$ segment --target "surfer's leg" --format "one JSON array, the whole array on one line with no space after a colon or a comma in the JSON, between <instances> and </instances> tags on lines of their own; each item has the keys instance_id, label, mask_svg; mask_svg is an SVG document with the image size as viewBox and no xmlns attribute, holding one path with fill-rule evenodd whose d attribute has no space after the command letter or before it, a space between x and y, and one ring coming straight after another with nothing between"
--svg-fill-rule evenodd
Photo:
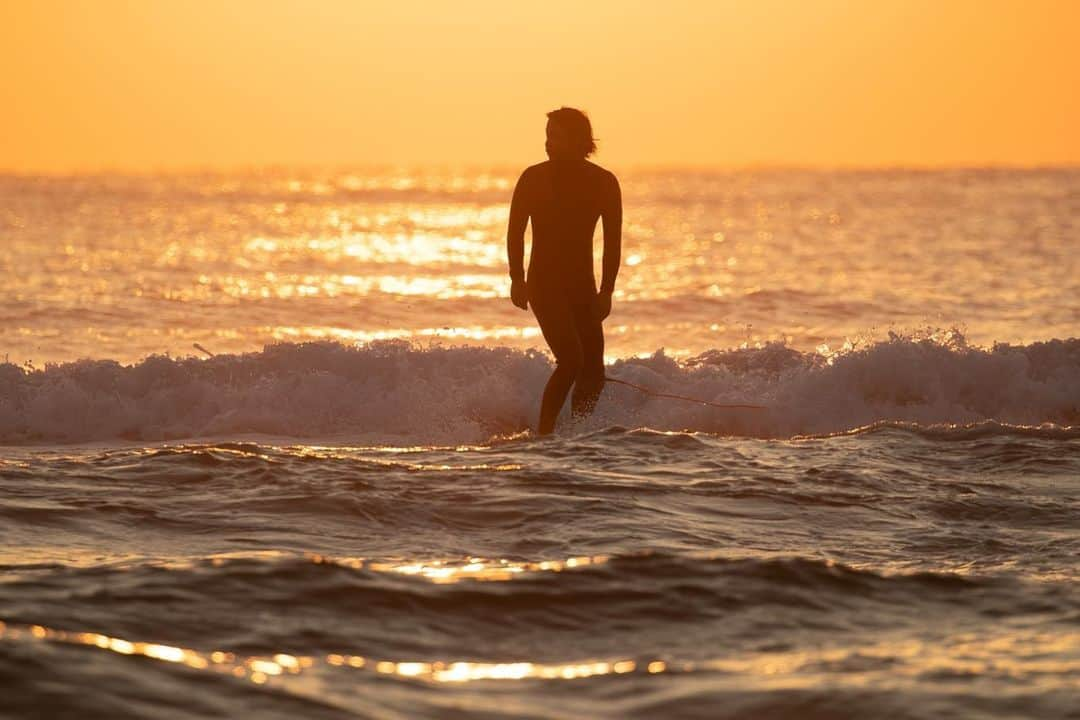
<instances>
[{"instance_id":1,"label":"surfer's leg","mask_svg":"<svg viewBox=\"0 0 1080 720\"><path fill-rule=\"evenodd\" d=\"M586 301L574 305L574 314L575 328L582 351L582 364L575 380L571 403L573 417L583 417L592 413L604 385L605 375L603 360L604 352L603 323L595 318L592 308L592 296Z\"/></svg>"},{"instance_id":2,"label":"surfer's leg","mask_svg":"<svg viewBox=\"0 0 1080 720\"><path fill-rule=\"evenodd\" d=\"M537 319L543 335L556 359L556 366L546 385L543 394L538 429L539 434L546 435L551 433L570 387L578 375L583 363L582 350L570 305L561 293L543 293L530 288L530 304Z\"/></svg>"}]
</instances>

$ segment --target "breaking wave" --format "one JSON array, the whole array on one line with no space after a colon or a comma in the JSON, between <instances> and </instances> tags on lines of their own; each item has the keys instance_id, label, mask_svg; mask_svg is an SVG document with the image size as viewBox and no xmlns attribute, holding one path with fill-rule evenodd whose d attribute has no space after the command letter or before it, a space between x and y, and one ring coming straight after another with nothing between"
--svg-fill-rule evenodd
<instances>
[{"instance_id":1,"label":"breaking wave","mask_svg":"<svg viewBox=\"0 0 1080 720\"><path fill-rule=\"evenodd\" d=\"M83 360L30 370L9 363L0 365L0 442L79 442L122 439L139 441L246 434L347 440L372 444L473 443L524 431L534 422L539 396L552 366L546 354L499 347L417 347L401 340L353 347L331 342L269 345L260 352L203 359L151 356L130 367L111 360ZM658 351L650 357L618 360L608 367L608 375L652 390L717 403L752 403L765 409L725 409L646 394L624 385L608 384L596 413L575 430L592 430L613 425L758 437L787 437L838 433L883 423L919 428L978 424L984 434L1002 427L1050 425L1033 431L1075 437L1071 427L1080 423L1080 339L1053 340L1020 346L971 347L956 333L945 341L894 336L886 341L832 355L803 353L776 343L754 349L714 350L681 362Z\"/></svg>"}]
</instances>

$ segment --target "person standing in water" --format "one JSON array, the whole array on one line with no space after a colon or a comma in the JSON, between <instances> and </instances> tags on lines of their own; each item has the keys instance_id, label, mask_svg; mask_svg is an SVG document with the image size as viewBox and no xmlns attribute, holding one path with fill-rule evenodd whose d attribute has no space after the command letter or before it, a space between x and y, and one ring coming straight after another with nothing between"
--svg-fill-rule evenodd
<instances>
[{"instance_id":1,"label":"person standing in water","mask_svg":"<svg viewBox=\"0 0 1080 720\"><path fill-rule=\"evenodd\" d=\"M550 160L525 168L512 195L507 240L512 303L525 311L530 305L557 363L542 395L538 434L550 434L572 385L571 411L575 419L591 414L605 383L603 358L604 344L602 321L609 315L621 254L622 203L620 186L615 174L587 160L596 150L590 121L583 111L563 107L548 113L545 148ZM593 234L599 218L603 218L602 280L598 292L593 267ZM530 217L532 221L532 243L527 278L524 267L524 233Z\"/></svg>"}]
</instances>

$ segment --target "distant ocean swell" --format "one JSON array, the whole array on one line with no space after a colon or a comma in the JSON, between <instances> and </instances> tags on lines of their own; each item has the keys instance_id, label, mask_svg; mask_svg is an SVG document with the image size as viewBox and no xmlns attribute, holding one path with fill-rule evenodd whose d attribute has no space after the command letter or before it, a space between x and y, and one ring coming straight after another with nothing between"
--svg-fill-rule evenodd
<instances>
[{"instance_id":1,"label":"distant ocean swell","mask_svg":"<svg viewBox=\"0 0 1080 720\"><path fill-rule=\"evenodd\" d=\"M523 431L534 424L537 400L552 366L546 355L503 348L419 347L399 340L355 347L329 342L269 345L260 352L203 359L153 356L129 367L110 360L83 360L36 369L0 364L0 442L144 441L248 433L307 438L343 436L371 444L474 443ZM1053 340L1020 346L970 347L956 334L948 342L902 337L827 356L800 352L775 343L759 348L708 352L682 362L658 352L648 359L621 359L608 367L608 374L654 390L720 403L752 403L767 409L723 409L667 398L651 397L622 385L608 385L596 414L582 425L587 430L613 425L767 438L843 432L885 421L922 427L947 424L995 423L1006 426L1052 425L1036 431L1069 438L1080 421L1080 339Z\"/></svg>"}]
</instances>

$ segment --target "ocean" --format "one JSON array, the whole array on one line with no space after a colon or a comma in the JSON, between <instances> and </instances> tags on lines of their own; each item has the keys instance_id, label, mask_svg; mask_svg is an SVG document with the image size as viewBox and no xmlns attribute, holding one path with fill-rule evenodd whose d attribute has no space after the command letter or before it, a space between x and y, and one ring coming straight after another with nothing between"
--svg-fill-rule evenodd
<instances>
[{"instance_id":1,"label":"ocean","mask_svg":"<svg viewBox=\"0 0 1080 720\"><path fill-rule=\"evenodd\" d=\"M618 170L624 202L623 265L606 330L607 375L639 387L609 383L594 414L541 439L530 432L552 362L532 316L509 303L504 240L514 169L386 168L0 177L0 718L1080 718L1080 170L1059 168L910 170Z\"/></svg>"}]
</instances>

